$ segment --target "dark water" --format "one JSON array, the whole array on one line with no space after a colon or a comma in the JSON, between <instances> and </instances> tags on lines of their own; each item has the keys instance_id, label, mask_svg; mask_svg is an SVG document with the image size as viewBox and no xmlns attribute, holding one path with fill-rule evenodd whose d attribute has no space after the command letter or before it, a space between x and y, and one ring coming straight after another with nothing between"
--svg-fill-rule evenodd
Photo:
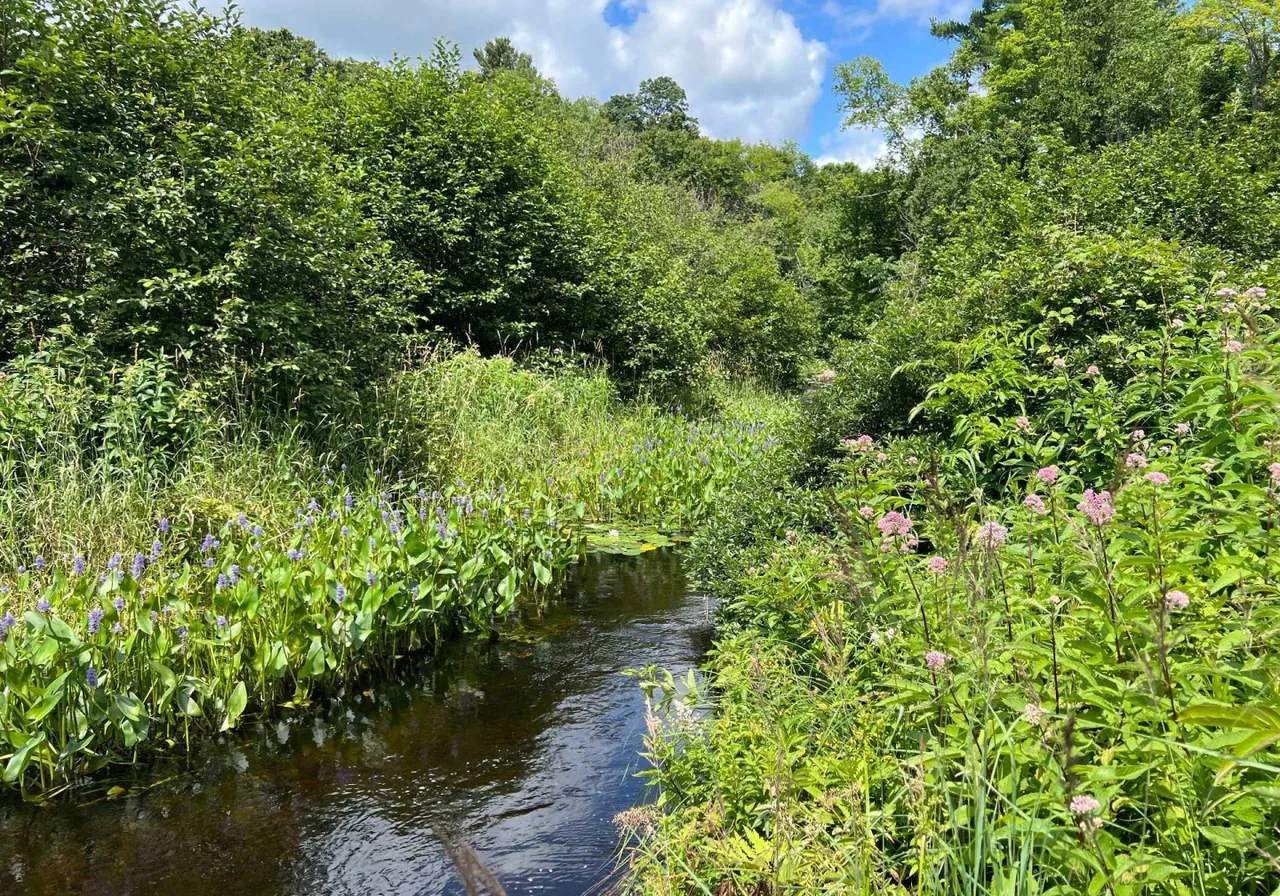
<instances>
[{"instance_id":1,"label":"dark water","mask_svg":"<svg viewBox=\"0 0 1280 896\"><path fill-rule=\"evenodd\" d=\"M612 815L642 800L644 786L634 776L644 724L642 699L635 680L619 672L655 663L679 671L696 664L708 645L711 630L703 598L688 593L675 554L659 551L633 559L599 558L583 564L565 600L529 630L537 641L457 646L439 657L291 723L268 722L236 741L218 745L142 795L84 805L23 806L11 800L0 802L0 894L464 894L466 890L440 838L466 840L510 894L579 894L604 891L618 849Z\"/></svg>"}]
</instances>

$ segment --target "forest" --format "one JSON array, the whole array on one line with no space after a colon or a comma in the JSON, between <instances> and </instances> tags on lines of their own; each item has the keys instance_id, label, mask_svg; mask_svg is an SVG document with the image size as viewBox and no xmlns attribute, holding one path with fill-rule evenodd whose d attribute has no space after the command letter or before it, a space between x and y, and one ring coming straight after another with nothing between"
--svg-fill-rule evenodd
<instances>
[{"instance_id":1,"label":"forest","mask_svg":"<svg viewBox=\"0 0 1280 896\"><path fill-rule=\"evenodd\" d=\"M1280 558L1280 339L1268 294L1280 279L1280 4L1272 0L982 0L966 20L933 22L949 61L905 85L869 55L838 63L833 80L846 126L879 128L889 149L873 168L816 163L798 148L705 136L680 84L660 75L606 101L566 97L509 38L496 37L469 57L443 39L426 59L336 59L308 38L165 0L0 0L0 760L6 798L49 805L110 788L122 773L324 702L455 639L505 639L512 623L552 605L590 552L637 554L675 541L690 579L717 602L714 642L698 676L634 669L645 701L644 801L617 817L620 894L1270 894L1280 889Z\"/></svg>"}]
</instances>

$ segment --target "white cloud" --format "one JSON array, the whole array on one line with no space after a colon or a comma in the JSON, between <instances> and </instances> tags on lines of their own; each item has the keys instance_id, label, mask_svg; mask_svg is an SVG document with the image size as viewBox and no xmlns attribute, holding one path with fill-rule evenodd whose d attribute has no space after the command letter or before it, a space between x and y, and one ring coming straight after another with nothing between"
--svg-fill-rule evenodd
<instances>
[{"instance_id":1,"label":"white cloud","mask_svg":"<svg viewBox=\"0 0 1280 896\"><path fill-rule=\"evenodd\" d=\"M878 0L872 5L849 5L832 0L826 0L821 8L824 13L845 29L867 29L878 23L888 21L910 21L920 24L927 24L932 20L967 20L974 7L974 0Z\"/></svg>"},{"instance_id":2,"label":"white cloud","mask_svg":"<svg viewBox=\"0 0 1280 896\"><path fill-rule=\"evenodd\" d=\"M246 23L271 28L282 27L314 39L333 54L385 59L394 53L414 57L428 54L437 36L458 42L465 52L494 36L506 33L567 96L594 95L603 99L616 92L632 92L643 78L670 74L689 94L691 110L711 136L777 141L802 138L821 89L828 52L823 42L804 38L791 15L778 7L778 0L622 0L634 20L626 27L611 26L603 19L608 0L361 0L240 0Z\"/></svg>"},{"instance_id":3,"label":"white cloud","mask_svg":"<svg viewBox=\"0 0 1280 896\"><path fill-rule=\"evenodd\" d=\"M873 168L879 160L888 154L888 143L883 133L874 128L851 128L846 130L827 134L820 138L819 142L822 152L814 161L819 166L852 162L864 169Z\"/></svg>"}]
</instances>

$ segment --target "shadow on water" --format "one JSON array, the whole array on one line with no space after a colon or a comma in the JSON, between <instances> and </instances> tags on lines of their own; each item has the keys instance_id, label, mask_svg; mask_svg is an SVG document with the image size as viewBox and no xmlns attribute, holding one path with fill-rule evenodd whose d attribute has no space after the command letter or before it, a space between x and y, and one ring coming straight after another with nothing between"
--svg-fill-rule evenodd
<instances>
[{"instance_id":1,"label":"shadow on water","mask_svg":"<svg viewBox=\"0 0 1280 896\"><path fill-rule=\"evenodd\" d=\"M141 795L83 806L64 802L42 807L0 801L0 893L63 894L460 894L467 892L448 852L468 843L509 894L576 895L596 890L612 871L618 841L611 816L641 800L642 784L634 777L644 725L643 702L635 680L618 673L653 663L680 671L696 664L710 645L711 625L703 597L689 594L675 553L656 552L636 558L593 558L580 567L565 597L542 619L527 625L528 640L455 644L433 659L412 665L390 680L292 720L270 720L239 740L212 747L186 769Z\"/></svg>"}]
</instances>

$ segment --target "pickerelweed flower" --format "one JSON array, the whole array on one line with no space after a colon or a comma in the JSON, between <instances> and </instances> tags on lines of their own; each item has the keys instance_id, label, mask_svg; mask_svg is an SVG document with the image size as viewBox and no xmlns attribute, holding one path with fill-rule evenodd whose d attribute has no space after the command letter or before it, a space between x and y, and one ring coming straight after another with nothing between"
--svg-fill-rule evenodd
<instances>
[{"instance_id":1,"label":"pickerelweed flower","mask_svg":"<svg viewBox=\"0 0 1280 896\"><path fill-rule=\"evenodd\" d=\"M1182 591L1178 590L1171 590L1166 593L1164 601L1166 608L1170 611L1178 611L1185 610L1189 606L1190 600L1188 595Z\"/></svg>"},{"instance_id":2,"label":"pickerelweed flower","mask_svg":"<svg viewBox=\"0 0 1280 896\"><path fill-rule=\"evenodd\" d=\"M77 576L82 576L86 570L86 563L85 558L81 555L77 554L73 559L72 566L73 575Z\"/></svg>"},{"instance_id":3,"label":"pickerelweed flower","mask_svg":"<svg viewBox=\"0 0 1280 896\"><path fill-rule=\"evenodd\" d=\"M884 515L877 523L877 526L886 538L897 536L906 536L913 527L912 521L897 511L892 511Z\"/></svg>"},{"instance_id":4,"label":"pickerelweed flower","mask_svg":"<svg viewBox=\"0 0 1280 896\"><path fill-rule=\"evenodd\" d=\"M226 629L228 622L227 617L223 615L218 615L216 619L216 624L219 629Z\"/></svg>"},{"instance_id":5,"label":"pickerelweed flower","mask_svg":"<svg viewBox=\"0 0 1280 896\"><path fill-rule=\"evenodd\" d=\"M131 575L136 580L140 577L145 569L146 561L146 556L140 552L135 554L131 568Z\"/></svg>"},{"instance_id":6,"label":"pickerelweed flower","mask_svg":"<svg viewBox=\"0 0 1280 896\"><path fill-rule=\"evenodd\" d=\"M88 613L88 634L92 636L99 632L102 620L105 612L100 608L95 607Z\"/></svg>"},{"instance_id":7,"label":"pickerelweed flower","mask_svg":"<svg viewBox=\"0 0 1280 896\"><path fill-rule=\"evenodd\" d=\"M1092 489L1086 489L1078 508L1094 525L1100 527L1109 523L1116 516L1110 492L1105 490L1097 493Z\"/></svg>"},{"instance_id":8,"label":"pickerelweed flower","mask_svg":"<svg viewBox=\"0 0 1280 896\"><path fill-rule=\"evenodd\" d=\"M153 563L157 562L160 558L163 550L163 546L160 540L156 538L153 542L151 549L150 561Z\"/></svg>"},{"instance_id":9,"label":"pickerelweed flower","mask_svg":"<svg viewBox=\"0 0 1280 896\"><path fill-rule=\"evenodd\" d=\"M1142 454L1135 452L1130 452L1126 458L1126 466L1131 469L1140 469L1145 468L1148 464L1148 459Z\"/></svg>"},{"instance_id":10,"label":"pickerelweed flower","mask_svg":"<svg viewBox=\"0 0 1280 896\"><path fill-rule=\"evenodd\" d=\"M977 535L978 543L988 550L994 551L1007 542L1008 529L995 521L988 521L978 528Z\"/></svg>"},{"instance_id":11,"label":"pickerelweed flower","mask_svg":"<svg viewBox=\"0 0 1280 896\"><path fill-rule=\"evenodd\" d=\"M169 533L171 525L168 518L162 518L158 524L159 531L162 533Z\"/></svg>"},{"instance_id":12,"label":"pickerelweed flower","mask_svg":"<svg viewBox=\"0 0 1280 896\"><path fill-rule=\"evenodd\" d=\"M1041 468L1036 474L1038 479L1044 484L1049 485L1055 484L1060 475L1060 470L1055 464Z\"/></svg>"},{"instance_id":13,"label":"pickerelweed flower","mask_svg":"<svg viewBox=\"0 0 1280 896\"><path fill-rule=\"evenodd\" d=\"M33 561L33 565L36 571L43 571L45 567L45 558L41 555L37 555Z\"/></svg>"},{"instance_id":14,"label":"pickerelweed flower","mask_svg":"<svg viewBox=\"0 0 1280 896\"><path fill-rule=\"evenodd\" d=\"M1169 477L1165 473L1158 471L1153 471L1146 474L1143 478L1147 481L1159 486L1168 485L1170 481Z\"/></svg>"},{"instance_id":15,"label":"pickerelweed flower","mask_svg":"<svg viewBox=\"0 0 1280 896\"><path fill-rule=\"evenodd\" d=\"M42 598L37 603L37 610L43 614L47 614L51 608L51 602L46 598Z\"/></svg>"},{"instance_id":16,"label":"pickerelweed flower","mask_svg":"<svg viewBox=\"0 0 1280 896\"><path fill-rule=\"evenodd\" d=\"M1174 430L1176 435L1180 437L1184 437L1190 434L1191 430L1191 424L1184 422L1180 422L1175 425Z\"/></svg>"},{"instance_id":17,"label":"pickerelweed flower","mask_svg":"<svg viewBox=\"0 0 1280 896\"><path fill-rule=\"evenodd\" d=\"M224 574L220 573L217 577L216 584L216 590L221 590L227 587L228 583L228 577Z\"/></svg>"},{"instance_id":18,"label":"pickerelweed flower","mask_svg":"<svg viewBox=\"0 0 1280 896\"><path fill-rule=\"evenodd\" d=\"M117 569L122 561L122 556L118 553L112 555L108 562L107 567L109 571L113 571Z\"/></svg>"},{"instance_id":19,"label":"pickerelweed flower","mask_svg":"<svg viewBox=\"0 0 1280 896\"><path fill-rule=\"evenodd\" d=\"M941 576L947 571L949 563L946 558L939 556L932 556L928 562L928 568L934 575Z\"/></svg>"},{"instance_id":20,"label":"pickerelweed flower","mask_svg":"<svg viewBox=\"0 0 1280 896\"><path fill-rule=\"evenodd\" d=\"M943 652L935 650L931 650L925 653L925 663L928 670L935 672L944 670L949 660L951 659L949 655Z\"/></svg>"},{"instance_id":21,"label":"pickerelweed flower","mask_svg":"<svg viewBox=\"0 0 1280 896\"><path fill-rule=\"evenodd\" d=\"M125 606L125 601L123 596L118 596L113 599L112 604L117 613L123 613Z\"/></svg>"},{"instance_id":22,"label":"pickerelweed flower","mask_svg":"<svg viewBox=\"0 0 1280 896\"><path fill-rule=\"evenodd\" d=\"M346 588L341 584L337 584L335 588L335 602L340 604L345 600L346 594Z\"/></svg>"},{"instance_id":23,"label":"pickerelweed flower","mask_svg":"<svg viewBox=\"0 0 1280 896\"><path fill-rule=\"evenodd\" d=\"M1090 365L1086 370L1086 375L1093 377L1097 377L1101 375L1101 371L1097 365Z\"/></svg>"},{"instance_id":24,"label":"pickerelweed flower","mask_svg":"<svg viewBox=\"0 0 1280 896\"><path fill-rule=\"evenodd\" d=\"M377 577L375 572L372 568L367 571L366 580L368 585L372 586L376 583Z\"/></svg>"},{"instance_id":25,"label":"pickerelweed flower","mask_svg":"<svg viewBox=\"0 0 1280 896\"><path fill-rule=\"evenodd\" d=\"M1036 494L1030 494L1025 497L1023 504L1033 512L1039 515L1045 515L1049 512L1042 498Z\"/></svg>"},{"instance_id":26,"label":"pickerelweed flower","mask_svg":"<svg viewBox=\"0 0 1280 896\"><path fill-rule=\"evenodd\" d=\"M90 666L86 671L85 681L88 687L94 689L98 688L99 680L98 673L94 667Z\"/></svg>"},{"instance_id":27,"label":"pickerelweed flower","mask_svg":"<svg viewBox=\"0 0 1280 896\"><path fill-rule=\"evenodd\" d=\"M206 533L202 541L201 547L201 551L206 553L214 549L216 545L216 540L211 533Z\"/></svg>"},{"instance_id":28,"label":"pickerelweed flower","mask_svg":"<svg viewBox=\"0 0 1280 896\"><path fill-rule=\"evenodd\" d=\"M301 559L303 555L303 549L290 549L287 554L289 561L295 562Z\"/></svg>"}]
</instances>

